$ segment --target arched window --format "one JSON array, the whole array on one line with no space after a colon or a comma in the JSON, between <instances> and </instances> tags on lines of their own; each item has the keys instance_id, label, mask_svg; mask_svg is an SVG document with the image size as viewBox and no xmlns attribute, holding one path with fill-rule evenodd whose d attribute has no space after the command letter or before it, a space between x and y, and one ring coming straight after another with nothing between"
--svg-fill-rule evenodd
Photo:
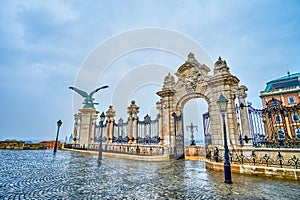
<instances>
[{"instance_id":1,"label":"arched window","mask_svg":"<svg viewBox=\"0 0 300 200\"><path fill-rule=\"evenodd\" d=\"M278 129L277 131L278 135L278 140L284 140L285 138L284 131L282 129Z\"/></svg>"},{"instance_id":2,"label":"arched window","mask_svg":"<svg viewBox=\"0 0 300 200\"><path fill-rule=\"evenodd\" d=\"M288 101L290 104L294 104L295 102L295 100L293 96L289 96L291 97L288 97Z\"/></svg>"},{"instance_id":3,"label":"arched window","mask_svg":"<svg viewBox=\"0 0 300 200\"><path fill-rule=\"evenodd\" d=\"M295 113L292 115L292 120L295 122L299 122L299 115Z\"/></svg>"},{"instance_id":4,"label":"arched window","mask_svg":"<svg viewBox=\"0 0 300 200\"><path fill-rule=\"evenodd\" d=\"M298 140L300 140L300 128L295 128L295 133L297 141Z\"/></svg>"},{"instance_id":5,"label":"arched window","mask_svg":"<svg viewBox=\"0 0 300 200\"><path fill-rule=\"evenodd\" d=\"M281 122L281 117L279 115L275 115L275 120L277 123Z\"/></svg>"},{"instance_id":6,"label":"arched window","mask_svg":"<svg viewBox=\"0 0 300 200\"><path fill-rule=\"evenodd\" d=\"M272 104L273 106L277 106L279 104L277 99L273 98L272 99Z\"/></svg>"}]
</instances>

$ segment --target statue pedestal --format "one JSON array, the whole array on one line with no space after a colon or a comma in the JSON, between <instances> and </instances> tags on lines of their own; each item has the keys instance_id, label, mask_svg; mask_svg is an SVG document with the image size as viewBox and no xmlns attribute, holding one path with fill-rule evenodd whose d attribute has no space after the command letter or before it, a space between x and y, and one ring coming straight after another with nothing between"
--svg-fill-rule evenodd
<instances>
[{"instance_id":1,"label":"statue pedestal","mask_svg":"<svg viewBox=\"0 0 300 200\"><path fill-rule=\"evenodd\" d=\"M78 114L80 120L79 143L80 147L87 148L89 144L94 144L94 140L95 126L98 115L99 112L95 109L93 108L82 108Z\"/></svg>"}]
</instances>

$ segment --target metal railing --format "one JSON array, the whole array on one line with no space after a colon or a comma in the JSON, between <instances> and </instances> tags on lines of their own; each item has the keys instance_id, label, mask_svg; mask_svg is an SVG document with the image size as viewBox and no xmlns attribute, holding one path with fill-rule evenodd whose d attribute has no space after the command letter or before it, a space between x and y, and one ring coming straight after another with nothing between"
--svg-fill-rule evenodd
<instances>
[{"instance_id":1,"label":"metal railing","mask_svg":"<svg viewBox=\"0 0 300 200\"><path fill-rule=\"evenodd\" d=\"M270 167L291 168L300 169L300 159L295 155L294 155L290 157L284 157L282 153L279 151L277 152L277 156L273 157L266 153L262 155L257 154L255 151L252 151L250 155L245 155L243 151L239 151L239 153L235 152L235 154L234 155L231 151L230 153L230 157L231 163L234 163L244 165L263 166ZM211 152L207 154L206 158L212 161L219 162L224 162L224 156L222 156L217 148L215 148L213 153Z\"/></svg>"}]
</instances>

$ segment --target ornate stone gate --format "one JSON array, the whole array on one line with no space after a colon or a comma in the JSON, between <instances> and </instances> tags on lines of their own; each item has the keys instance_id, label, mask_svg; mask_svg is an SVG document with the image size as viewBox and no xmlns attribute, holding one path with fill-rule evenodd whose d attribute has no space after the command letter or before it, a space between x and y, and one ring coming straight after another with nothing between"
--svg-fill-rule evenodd
<instances>
[{"instance_id":1,"label":"ornate stone gate","mask_svg":"<svg viewBox=\"0 0 300 200\"><path fill-rule=\"evenodd\" d=\"M176 148L176 135L174 123L176 120L174 115L179 116L184 116L183 109L187 101L196 98L202 98L207 102L210 119L210 127L211 145L223 148L223 132L219 107L217 103L218 98L222 94L229 100L227 113L226 116L226 124L228 133L228 144L230 144L230 148L235 148L239 143L239 137L236 112L235 111L235 101L237 97L240 104L245 104L247 86L239 86L239 79L231 74L226 62L219 57L214 66L213 74L208 74L211 70L205 65L198 62L192 53L190 53L186 62L180 66L175 74L175 77L169 73L164 80L162 90L156 93L162 98L156 103L159 111L160 119L160 127L159 134L163 140L163 144L171 149ZM241 113L241 127L244 135L249 136L249 127L247 111Z\"/></svg>"},{"instance_id":2,"label":"ornate stone gate","mask_svg":"<svg viewBox=\"0 0 300 200\"><path fill-rule=\"evenodd\" d=\"M238 117L235 108L235 102L238 98L238 105L243 108L246 104L246 96L247 87L238 85L239 79L231 74L226 62L220 58L216 61L212 72L207 66L198 62L192 53L190 53L186 62L180 66L174 76L169 74L165 77L162 90L156 93L162 98L156 103L159 114L155 120L151 120L151 117L147 115L144 119L144 121L140 121L138 116L139 108L133 100L127 109L129 116L125 123L122 119L115 123L115 111L111 105L106 113L106 122L103 128L103 137L101 141L114 150L140 154L141 148L144 155L153 155L158 149L160 153L154 154L169 154L170 157L179 158L184 157L184 141L183 120L184 116L183 109L186 103L190 100L196 98L202 98L208 103L208 112L205 118L205 128L210 132L205 138L205 143L217 148L222 151L224 142L221 115L217 101L222 93L229 101L226 116L226 126L229 148L233 149L241 146L240 140L241 136L238 130L238 126L245 137L250 138L250 130L247 109L240 109ZM98 143L100 136L99 130L95 128L98 112L93 108L82 108L79 113L75 115L74 134L74 143L84 148L93 148Z\"/></svg>"}]
</instances>

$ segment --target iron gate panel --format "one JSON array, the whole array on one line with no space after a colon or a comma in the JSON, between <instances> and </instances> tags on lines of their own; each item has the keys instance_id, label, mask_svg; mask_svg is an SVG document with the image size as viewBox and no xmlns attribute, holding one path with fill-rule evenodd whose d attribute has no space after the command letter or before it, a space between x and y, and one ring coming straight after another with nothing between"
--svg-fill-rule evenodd
<instances>
[{"instance_id":1,"label":"iron gate panel","mask_svg":"<svg viewBox=\"0 0 300 200\"><path fill-rule=\"evenodd\" d=\"M183 124L182 115L177 116L176 113L173 113L172 115L174 118L174 126L175 140L175 144L174 148L175 152L175 158L178 159L183 159L184 157L184 139Z\"/></svg>"},{"instance_id":2,"label":"iron gate panel","mask_svg":"<svg viewBox=\"0 0 300 200\"><path fill-rule=\"evenodd\" d=\"M205 148L207 155L209 151L208 147L211 145L212 145L212 141L210 131L210 123L209 112L207 112L202 115L203 117L203 124L204 132Z\"/></svg>"},{"instance_id":3,"label":"iron gate panel","mask_svg":"<svg viewBox=\"0 0 300 200\"><path fill-rule=\"evenodd\" d=\"M175 149L176 159L180 159L184 158L184 138L183 134L177 134L175 138Z\"/></svg>"}]
</instances>

